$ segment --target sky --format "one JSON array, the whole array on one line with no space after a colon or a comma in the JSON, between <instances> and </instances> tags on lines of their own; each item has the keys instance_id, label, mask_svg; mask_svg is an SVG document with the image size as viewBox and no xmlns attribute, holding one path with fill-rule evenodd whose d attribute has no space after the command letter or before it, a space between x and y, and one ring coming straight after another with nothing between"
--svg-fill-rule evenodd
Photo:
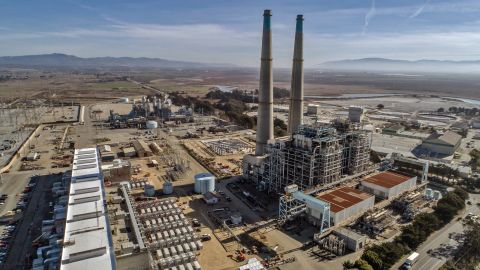
<instances>
[{"instance_id":1,"label":"sky","mask_svg":"<svg viewBox=\"0 0 480 270\"><path fill-rule=\"evenodd\" d=\"M480 0L236 0L27 0L0 0L0 55L5 56L54 53L62 53L85 57L118 56L149 57L210 63L227 63L243 66L259 66L263 9L272 9L273 51L274 67L290 67L292 58L296 14L304 14L304 62L306 67L314 67L326 61L375 57L410 60L428 59L447 60L480 60Z\"/></svg>"}]
</instances>

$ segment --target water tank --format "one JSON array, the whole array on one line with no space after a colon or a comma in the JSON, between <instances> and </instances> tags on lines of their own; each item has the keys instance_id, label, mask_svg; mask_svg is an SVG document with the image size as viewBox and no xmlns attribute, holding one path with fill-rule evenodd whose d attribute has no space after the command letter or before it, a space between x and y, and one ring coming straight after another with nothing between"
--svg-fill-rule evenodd
<instances>
[{"instance_id":1,"label":"water tank","mask_svg":"<svg viewBox=\"0 0 480 270\"><path fill-rule=\"evenodd\" d=\"M118 167L122 165L122 160L120 159L114 159L113 161L113 165L114 167Z\"/></svg>"},{"instance_id":2,"label":"water tank","mask_svg":"<svg viewBox=\"0 0 480 270\"><path fill-rule=\"evenodd\" d=\"M128 103L129 102L129 98L127 97L122 97L119 99L121 103Z\"/></svg>"},{"instance_id":3,"label":"water tank","mask_svg":"<svg viewBox=\"0 0 480 270\"><path fill-rule=\"evenodd\" d=\"M201 173L194 176L194 189L195 193L204 194L208 192L214 192L215 188L215 178L212 174L208 173Z\"/></svg>"},{"instance_id":4,"label":"water tank","mask_svg":"<svg viewBox=\"0 0 480 270\"><path fill-rule=\"evenodd\" d=\"M443 197L442 196L440 192L441 191L436 190L434 191L433 192L433 199L435 200L439 200Z\"/></svg>"},{"instance_id":5,"label":"water tank","mask_svg":"<svg viewBox=\"0 0 480 270\"><path fill-rule=\"evenodd\" d=\"M149 120L151 121L147 121L146 125L147 129L154 129L158 128L158 123L155 121Z\"/></svg>"},{"instance_id":6,"label":"water tank","mask_svg":"<svg viewBox=\"0 0 480 270\"><path fill-rule=\"evenodd\" d=\"M427 188L426 191L425 195L427 199L432 199L433 197L433 190L429 188Z\"/></svg>"},{"instance_id":7,"label":"water tank","mask_svg":"<svg viewBox=\"0 0 480 270\"><path fill-rule=\"evenodd\" d=\"M171 182L167 181L165 183L164 181L163 188L163 194L168 195L173 193L173 184Z\"/></svg>"},{"instance_id":8,"label":"water tank","mask_svg":"<svg viewBox=\"0 0 480 270\"><path fill-rule=\"evenodd\" d=\"M239 214L235 214L231 216L231 220L233 224L238 225L242 222L242 216Z\"/></svg>"},{"instance_id":9,"label":"water tank","mask_svg":"<svg viewBox=\"0 0 480 270\"><path fill-rule=\"evenodd\" d=\"M153 197L155 194L155 187L152 185L145 185L144 187L144 191L146 196Z\"/></svg>"}]
</instances>

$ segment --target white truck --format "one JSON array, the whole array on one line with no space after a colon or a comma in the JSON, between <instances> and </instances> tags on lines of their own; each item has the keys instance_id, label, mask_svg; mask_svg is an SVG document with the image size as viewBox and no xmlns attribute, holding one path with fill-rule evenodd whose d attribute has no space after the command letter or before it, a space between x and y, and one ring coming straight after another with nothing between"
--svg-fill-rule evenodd
<instances>
[{"instance_id":1,"label":"white truck","mask_svg":"<svg viewBox=\"0 0 480 270\"><path fill-rule=\"evenodd\" d=\"M409 255L409 256L405 261L402 266L402 269L410 269L413 265L418 259L419 257L419 253L415 252Z\"/></svg>"}]
</instances>

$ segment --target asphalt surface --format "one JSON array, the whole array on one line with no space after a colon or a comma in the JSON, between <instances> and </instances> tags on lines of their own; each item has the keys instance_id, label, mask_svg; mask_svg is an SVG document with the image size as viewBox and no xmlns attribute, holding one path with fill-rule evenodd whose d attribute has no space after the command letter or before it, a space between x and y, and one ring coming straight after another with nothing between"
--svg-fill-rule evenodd
<instances>
[{"instance_id":1,"label":"asphalt surface","mask_svg":"<svg viewBox=\"0 0 480 270\"><path fill-rule=\"evenodd\" d=\"M35 255L32 246L32 240L41 235L42 220L48 215L49 210L49 203L52 199L50 190L54 181L62 179L60 174L58 175L46 175L36 177L37 179L35 188L30 192L31 196L27 207L23 213L23 217L17 225L17 228L11 242L10 250L4 264L2 265L1 269L30 269L29 262Z\"/></svg>"},{"instance_id":2,"label":"asphalt surface","mask_svg":"<svg viewBox=\"0 0 480 270\"><path fill-rule=\"evenodd\" d=\"M467 206L463 213L456 217L448 224L438 231L432 234L416 251L420 254L417 262L412 266L411 270L437 270L449 259L453 256L456 249L458 247L462 240L459 236L464 232L464 227L461 221L457 221L458 217L462 217L462 219L469 213L480 214L480 208L476 205L480 200L480 194L470 194L469 200L473 203ZM390 269L398 269L409 255L407 255Z\"/></svg>"}]
</instances>

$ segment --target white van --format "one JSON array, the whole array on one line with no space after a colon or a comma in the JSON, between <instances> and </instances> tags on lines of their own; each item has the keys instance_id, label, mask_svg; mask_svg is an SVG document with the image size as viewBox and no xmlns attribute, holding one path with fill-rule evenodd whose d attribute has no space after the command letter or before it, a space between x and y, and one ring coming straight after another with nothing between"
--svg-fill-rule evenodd
<instances>
[{"instance_id":1,"label":"white van","mask_svg":"<svg viewBox=\"0 0 480 270\"><path fill-rule=\"evenodd\" d=\"M419 257L419 253L415 252L413 252L406 260L402 266L402 269L410 269L416 261L417 261Z\"/></svg>"}]
</instances>

